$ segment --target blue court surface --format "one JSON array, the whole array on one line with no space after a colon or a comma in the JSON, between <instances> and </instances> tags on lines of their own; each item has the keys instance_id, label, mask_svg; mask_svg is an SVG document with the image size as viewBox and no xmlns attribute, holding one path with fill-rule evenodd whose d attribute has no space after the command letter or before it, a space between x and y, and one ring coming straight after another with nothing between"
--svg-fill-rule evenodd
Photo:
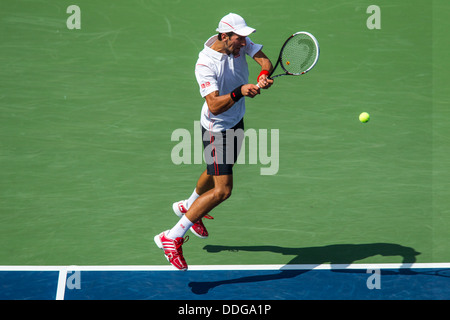
<instances>
[{"instance_id":1,"label":"blue court surface","mask_svg":"<svg viewBox=\"0 0 450 320\"><path fill-rule=\"evenodd\" d=\"M409 265L399 264L306 265L233 265L211 266L191 266L187 272L176 271L169 266L0 266L0 299L7 300L177 300L450 300L450 263L418 263Z\"/></svg>"}]
</instances>

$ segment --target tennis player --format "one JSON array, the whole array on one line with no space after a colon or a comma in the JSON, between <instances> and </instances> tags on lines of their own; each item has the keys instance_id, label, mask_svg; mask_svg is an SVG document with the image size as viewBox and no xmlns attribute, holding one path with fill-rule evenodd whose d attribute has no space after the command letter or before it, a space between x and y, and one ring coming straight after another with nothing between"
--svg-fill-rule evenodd
<instances>
[{"instance_id":1,"label":"tennis player","mask_svg":"<svg viewBox=\"0 0 450 320\"><path fill-rule=\"evenodd\" d=\"M161 233L154 238L155 242L159 248L163 249L166 257L171 264L180 270L187 270L188 266L183 256L182 245L185 241L184 236L189 229L200 238L208 238L208 233L202 221L203 217L213 219L208 214L212 209L230 197L233 186L233 166L237 159L244 136L233 135L232 139L227 139L227 135L233 134L235 130L244 128L245 97L253 98L260 93L260 89L268 89L274 82L268 77L273 67L271 62L261 50L263 45L253 43L248 36L256 30L248 26L242 17L234 13L230 13L222 18L216 30L218 33L207 40L195 66L195 75L200 88L200 94L205 100L201 113L201 123L203 136L204 152L207 168L200 176L192 194L188 199L173 203L173 210L180 218L179 222L171 229ZM248 83L249 70L246 59L247 55L253 58L261 67L261 71L257 79L257 85Z\"/></svg>"}]
</instances>

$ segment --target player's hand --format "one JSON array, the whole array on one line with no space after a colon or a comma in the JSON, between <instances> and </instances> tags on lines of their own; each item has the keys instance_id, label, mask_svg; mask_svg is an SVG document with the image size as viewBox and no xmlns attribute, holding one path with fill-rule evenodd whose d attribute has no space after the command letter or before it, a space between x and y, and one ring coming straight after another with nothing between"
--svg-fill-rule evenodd
<instances>
[{"instance_id":1,"label":"player's hand","mask_svg":"<svg viewBox=\"0 0 450 320\"><path fill-rule=\"evenodd\" d=\"M273 84L274 80L267 77L267 75L263 74L259 77L258 84L258 86L262 89L268 89Z\"/></svg>"},{"instance_id":2,"label":"player's hand","mask_svg":"<svg viewBox=\"0 0 450 320\"><path fill-rule=\"evenodd\" d=\"M260 89L257 85L251 84L246 84L241 87L241 91L244 96L247 96L251 98L255 97L258 94L260 94Z\"/></svg>"}]
</instances>

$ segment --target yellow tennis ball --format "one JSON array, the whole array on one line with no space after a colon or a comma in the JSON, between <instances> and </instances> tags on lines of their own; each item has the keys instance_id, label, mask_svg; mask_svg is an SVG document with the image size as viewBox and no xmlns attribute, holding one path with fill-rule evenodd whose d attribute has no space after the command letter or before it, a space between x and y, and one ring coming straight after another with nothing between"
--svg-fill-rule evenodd
<instances>
[{"instance_id":1,"label":"yellow tennis ball","mask_svg":"<svg viewBox=\"0 0 450 320\"><path fill-rule=\"evenodd\" d=\"M364 112L360 114L359 117L360 122L365 123L369 121L370 119L370 115L366 112Z\"/></svg>"},{"instance_id":2,"label":"yellow tennis ball","mask_svg":"<svg viewBox=\"0 0 450 320\"><path fill-rule=\"evenodd\" d=\"M289 65L290 65L290 61L287 61L286 64Z\"/></svg>"}]
</instances>

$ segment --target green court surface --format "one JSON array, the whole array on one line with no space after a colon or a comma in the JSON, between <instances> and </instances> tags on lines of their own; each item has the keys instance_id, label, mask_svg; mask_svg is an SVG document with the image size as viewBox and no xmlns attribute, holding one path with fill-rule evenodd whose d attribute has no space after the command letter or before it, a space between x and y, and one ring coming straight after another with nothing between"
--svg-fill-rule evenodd
<instances>
[{"instance_id":1,"label":"green court surface","mask_svg":"<svg viewBox=\"0 0 450 320\"><path fill-rule=\"evenodd\" d=\"M189 265L239 264L449 262L449 208L450 154L449 103L448 14L450 7L447 1L305 1L228 1L225 6L216 1L108 1L66 0L0 2L0 265L167 265L162 253L153 242L154 235L173 226L178 221L171 208L173 202L189 197L204 164L174 164L170 154L178 141L171 141L172 132L183 127L193 134L203 102L194 75L194 65L205 41L214 33L220 18L231 11L242 15L257 32L250 36L275 63L282 42L293 32L304 30L316 35L322 52L317 66L305 76L277 78L274 86L254 99L247 99L246 129L279 130L279 169L276 175L260 175L260 169L269 166L262 163L236 165L233 196L210 213L216 218L205 222L211 235L206 241L192 236L183 248ZM81 29L67 29L67 6L77 4L81 11ZM381 29L369 29L367 8L375 3L381 10ZM246 251L227 250L212 254L204 250L205 246L246 247ZM249 58L251 82L255 81L260 68ZM364 125L357 120L363 110L371 114L371 120Z\"/></svg>"}]
</instances>

